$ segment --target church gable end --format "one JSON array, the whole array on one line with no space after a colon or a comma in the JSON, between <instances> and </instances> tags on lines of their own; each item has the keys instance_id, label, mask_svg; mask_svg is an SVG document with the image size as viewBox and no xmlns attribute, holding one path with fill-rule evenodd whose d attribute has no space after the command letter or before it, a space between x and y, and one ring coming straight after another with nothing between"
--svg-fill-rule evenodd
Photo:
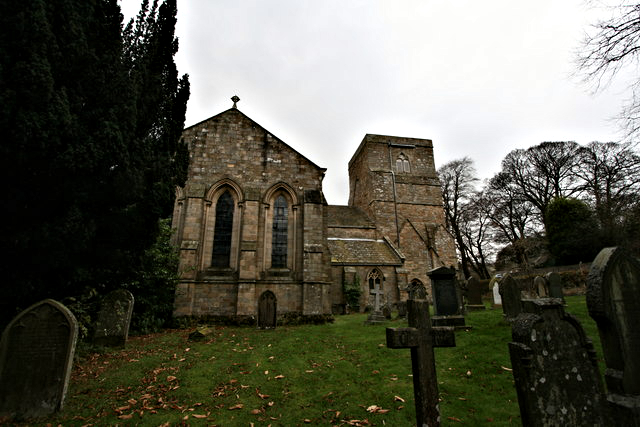
<instances>
[{"instance_id":1,"label":"church gable end","mask_svg":"<svg viewBox=\"0 0 640 427\"><path fill-rule=\"evenodd\" d=\"M406 299L409 280L429 281L426 272L440 265L455 264L455 250L452 239L443 230L444 218L440 188L433 160L433 146L431 140L367 134L349 163L349 206L328 206L321 190L325 171L237 109L234 96L234 107L184 130L183 139L189 145L190 161L187 183L177 190L173 221L174 241L180 249L180 280L176 292L174 315L204 317L211 321L256 324L258 317L266 328L285 321L325 321L331 318L332 309L343 313L347 303L344 293L345 286L360 290L359 300L351 303L363 310L369 302L369 279L375 270L384 302L393 304Z\"/></svg>"}]
</instances>

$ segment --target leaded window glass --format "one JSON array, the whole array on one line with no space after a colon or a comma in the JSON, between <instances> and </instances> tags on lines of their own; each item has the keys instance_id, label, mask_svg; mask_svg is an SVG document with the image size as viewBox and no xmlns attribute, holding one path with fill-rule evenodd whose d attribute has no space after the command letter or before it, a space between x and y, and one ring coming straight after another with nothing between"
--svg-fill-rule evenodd
<instances>
[{"instance_id":1,"label":"leaded window glass","mask_svg":"<svg viewBox=\"0 0 640 427\"><path fill-rule=\"evenodd\" d=\"M216 205L216 215L214 233L214 238L212 260L212 267L223 268L229 268L230 264L230 259L232 235L234 208L234 201L229 191L225 191L220 197Z\"/></svg>"},{"instance_id":2,"label":"leaded window glass","mask_svg":"<svg viewBox=\"0 0 640 427\"><path fill-rule=\"evenodd\" d=\"M276 198L274 206L273 219L272 250L272 255L271 266L274 268L286 268L287 266L288 229L288 216L287 203L285 197L281 195Z\"/></svg>"}]
</instances>

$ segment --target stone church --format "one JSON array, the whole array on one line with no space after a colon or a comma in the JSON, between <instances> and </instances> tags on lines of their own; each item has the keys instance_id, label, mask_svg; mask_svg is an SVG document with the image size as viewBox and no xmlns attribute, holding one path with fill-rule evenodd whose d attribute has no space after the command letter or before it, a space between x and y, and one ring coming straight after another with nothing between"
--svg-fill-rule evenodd
<instances>
[{"instance_id":1,"label":"stone church","mask_svg":"<svg viewBox=\"0 0 640 427\"><path fill-rule=\"evenodd\" d=\"M390 305L407 299L410 289L430 288L427 272L436 267L457 265L454 242L445 229L440 186L435 169L432 140L367 134L349 162L350 189L348 206L328 205L323 195L322 182L326 170L305 157L240 111L235 96L232 108L185 129L182 135L190 150L190 164L186 186L178 188L173 217L174 239L180 250L180 280L176 293L174 316L192 316L251 324L273 325L275 321L323 321L338 313L343 313L347 304L345 288L359 290L349 308L362 310L371 305L371 290L382 289L384 302Z\"/></svg>"}]
</instances>

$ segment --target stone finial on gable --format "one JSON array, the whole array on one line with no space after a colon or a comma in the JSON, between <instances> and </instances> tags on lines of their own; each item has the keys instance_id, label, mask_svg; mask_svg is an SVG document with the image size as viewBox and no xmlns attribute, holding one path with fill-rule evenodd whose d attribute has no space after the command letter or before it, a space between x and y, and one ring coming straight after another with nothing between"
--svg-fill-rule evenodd
<instances>
[{"instance_id":1,"label":"stone finial on gable","mask_svg":"<svg viewBox=\"0 0 640 427\"><path fill-rule=\"evenodd\" d=\"M240 100L240 98L236 95L234 95L231 99L233 102L233 107L231 108L237 108L237 102L241 101Z\"/></svg>"}]
</instances>

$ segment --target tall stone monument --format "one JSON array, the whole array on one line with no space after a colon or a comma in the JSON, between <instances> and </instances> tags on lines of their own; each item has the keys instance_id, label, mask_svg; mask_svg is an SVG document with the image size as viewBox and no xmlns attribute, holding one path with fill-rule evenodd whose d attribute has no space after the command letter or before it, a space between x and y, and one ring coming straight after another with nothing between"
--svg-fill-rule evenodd
<instances>
[{"instance_id":1,"label":"tall stone monument","mask_svg":"<svg viewBox=\"0 0 640 427\"><path fill-rule=\"evenodd\" d=\"M434 310L434 315L431 322L435 326L448 326L461 327L465 325L465 320L462 314L462 304L460 290L456 282L455 271L453 268L441 267L430 271L427 274L431 280Z\"/></svg>"}]
</instances>

